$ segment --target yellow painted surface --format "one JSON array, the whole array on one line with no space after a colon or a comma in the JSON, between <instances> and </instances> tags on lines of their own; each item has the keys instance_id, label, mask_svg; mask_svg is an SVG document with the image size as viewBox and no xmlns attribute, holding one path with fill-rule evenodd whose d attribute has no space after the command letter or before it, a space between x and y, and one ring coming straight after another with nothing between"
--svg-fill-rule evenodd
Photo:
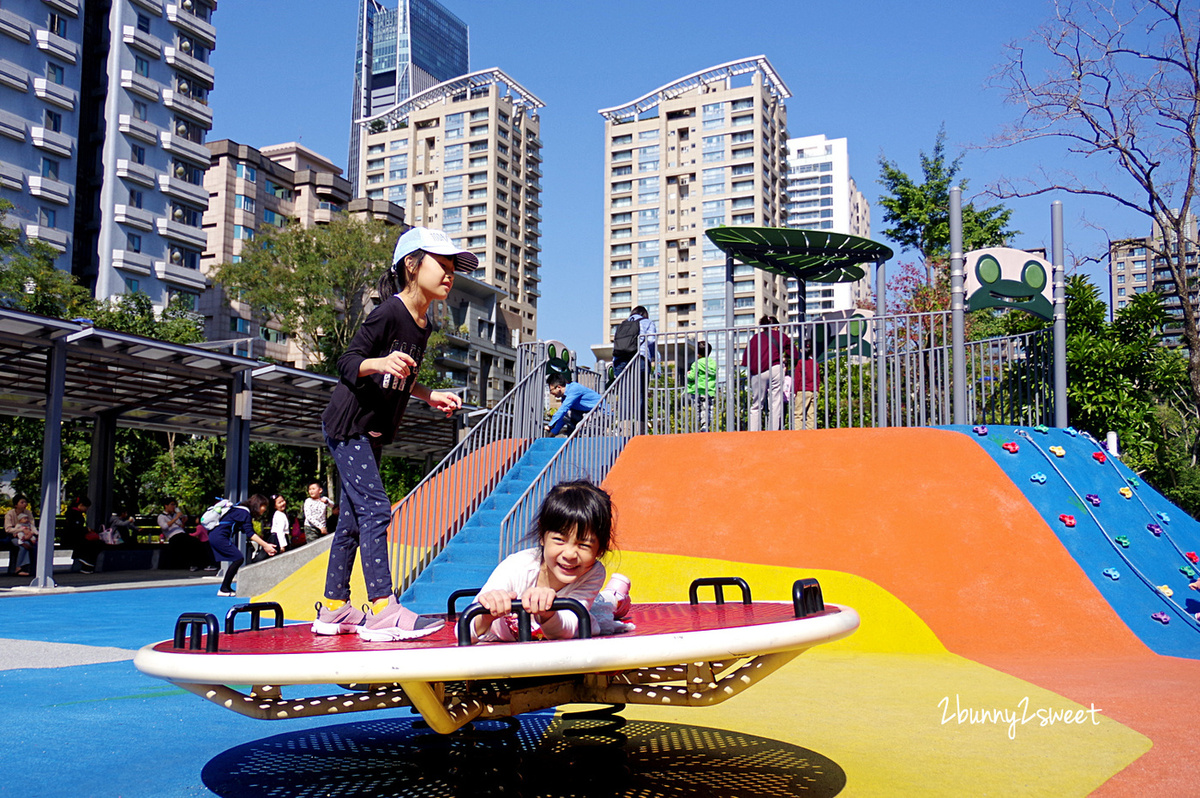
<instances>
[{"instance_id":1,"label":"yellow painted surface","mask_svg":"<svg viewBox=\"0 0 1200 798\"><path fill-rule=\"evenodd\" d=\"M1077 712L1089 709L1024 681L949 653L912 655L842 651L822 645L807 652L758 685L719 706L703 709L629 705L621 714L628 718L724 729L784 741L829 757L846 772L847 784L840 796L961 796L966 795L1085 796L1150 749L1150 739L1099 713L1082 715L1083 724L1040 725L1039 711ZM983 721L977 713L984 709L1010 712L1017 720ZM960 724L957 709L968 710Z\"/></svg>"},{"instance_id":2,"label":"yellow painted surface","mask_svg":"<svg viewBox=\"0 0 1200 798\"><path fill-rule=\"evenodd\" d=\"M826 602L849 606L858 612L861 624L858 631L846 638L823 647L835 650L902 653L944 653L946 649L923 621L890 593L867 579L844 572L737 563L719 560L625 551L613 555L607 563L610 572L617 571L631 578L633 601L688 601L688 587L693 579L700 577L737 576L747 580L755 600L791 601L793 583L800 578L815 577L821 585ZM726 588L726 601L739 601L740 595L736 588ZM700 599L712 601L712 588L701 588Z\"/></svg>"}]
</instances>

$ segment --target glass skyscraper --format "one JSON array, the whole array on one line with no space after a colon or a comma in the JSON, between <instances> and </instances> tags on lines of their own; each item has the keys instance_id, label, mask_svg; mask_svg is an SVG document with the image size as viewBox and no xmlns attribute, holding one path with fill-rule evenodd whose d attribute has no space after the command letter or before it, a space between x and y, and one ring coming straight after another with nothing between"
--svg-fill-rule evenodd
<instances>
[{"instance_id":1,"label":"glass skyscraper","mask_svg":"<svg viewBox=\"0 0 1200 798\"><path fill-rule=\"evenodd\" d=\"M359 175L363 131L358 122L405 101L414 94L469 72L469 38L467 25L435 0L401 0L395 9L387 9L380 0L362 0L359 12L350 142L347 174L351 179L355 196L360 196Z\"/></svg>"}]
</instances>

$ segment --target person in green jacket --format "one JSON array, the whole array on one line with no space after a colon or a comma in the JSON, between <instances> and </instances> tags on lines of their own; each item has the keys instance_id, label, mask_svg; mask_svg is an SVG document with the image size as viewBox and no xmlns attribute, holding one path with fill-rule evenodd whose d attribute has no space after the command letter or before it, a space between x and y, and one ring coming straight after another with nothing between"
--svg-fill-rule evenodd
<instances>
[{"instance_id":1,"label":"person in green jacket","mask_svg":"<svg viewBox=\"0 0 1200 798\"><path fill-rule=\"evenodd\" d=\"M689 401L696 406L699 432L708 432L717 390L717 380L718 368L716 360L710 356L711 348L706 342L701 341L697 343L697 357L686 374L686 390Z\"/></svg>"}]
</instances>

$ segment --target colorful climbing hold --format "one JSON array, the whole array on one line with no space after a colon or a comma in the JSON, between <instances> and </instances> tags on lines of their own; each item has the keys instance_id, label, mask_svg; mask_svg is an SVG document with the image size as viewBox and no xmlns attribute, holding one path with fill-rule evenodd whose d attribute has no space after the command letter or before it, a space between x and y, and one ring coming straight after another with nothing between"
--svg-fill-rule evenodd
<instances>
[{"instance_id":1,"label":"colorful climbing hold","mask_svg":"<svg viewBox=\"0 0 1200 798\"><path fill-rule=\"evenodd\" d=\"M1099 507L1101 503L1100 497L1096 494L1087 494L1084 499L1095 507Z\"/></svg>"},{"instance_id":2,"label":"colorful climbing hold","mask_svg":"<svg viewBox=\"0 0 1200 798\"><path fill-rule=\"evenodd\" d=\"M1073 427L1069 426L1062 430L1071 437L1076 437L1078 433Z\"/></svg>"},{"instance_id":3,"label":"colorful climbing hold","mask_svg":"<svg viewBox=\"0 0 1200 798\"><path fill-rule=\"evenodd\" d=\"M1043 434L1048 434L1049 430L1049 426L1042 424L1038 424L1033 429L1034 431Z\"/></svg>"},{"instance_id":4,"label":"colorful climbing hold","mask_svg":"<svg viewBox=\"0 0 1200 798\"><path fill-rule=\"evenodd\" d=\"M1018 443L1014 442L1007 442L1002 444L1002 448L1008 452L1012 454L1018 453L1019 449Z\"/></svg>"},{"instance_id":5,"label":"colorful climbing hold","mask_svg":"<svg viewBox=\"0 0 1200 798\"><path fill-rule=\"evenodd\" d=\"M1113 539L1116 543L1124 548L1128 548L1130 544L1128 536L1120 535Z\"/></svg>"},{"instance_id":6,"label":"colorful climbing hold","mask_svg":"<svg viewBox=\"0 0 1200 798\"><path fill-rule=\"evenodd\" d=\"M1131 498L1133 494L1132 490L1128 487L1123 487L1119 489L1119 492L1124 498L1129 499Z\"/></svg>"},{"instance_id":7,"label":"colorful climbing hold","mask_svg":"<svg viewBox=\"0 0 1200 798\"><path fill-rule=\"evenodd\" d=\"M1193 564L1200 564L1200 556L1198 556L1196 552L1186 552L1185 557Z\"/></svg>"},{"instance_id":8,"label":"colorful climbing hold","mask_svg":"<svg viewBox=\"0 0 1200 798\"><path fill-rule=\"evenodd\" d=\"M1065 457L1065 449L1060 446L1049 446L1049 451L1058 457Z\"/></svg>"},{"instance_id":9,"label":"colorful climbing hold","mask_svg":"<svg viewBox=\"0 0 1200 798\"><path fill-rule=\"evenodd\" d=\"M1100 464L1104 464L1106 462L1107 456L1104 452L1098 451L1093 453L1092 457Z\"/></svg>"},{"instance_id":10,"label":"colorful climbing hold","mask_svg":"<svg viewBox=\"0 0 1200 798\"><path fill-rule=\"evenodd\" d=\"M1059 519L1062 522L1068 527L1076 527L1076 520L1073 515L1065 514L1060 514Z\"/></svg>"},{"instance_id":11,"label":"colorful climbing hold","mask_svg":"<svg viewBox=\"0 0 1200 798\"><path fill-rule=\"evenodd\" d=\"M1140 482L1137 477L1133 476L1127 478L1127 482L1134 487L1140 487Z\"/></svg>"},{"instance_id":12,"label":"colorful climbing hold","mask_svg":"<svg viewBox=\"0 0 1200 798\"><path fill-rule=\"evenodd\" d=\"M1180 573L1190 580L1195 579L1197 574L1196 570L1189 565L1184 565L1179 568Z\"/></svg>"},{"instance_id":13,"label":"colorful climbing hold","mask_svg":"<svg viewBox=\"0 0 1200 798\"><path fill-rule=\"evenodd\" d=\"M1169 616L1164 612L1160 612L1152 613L1151 619L1155 620L1165 625L1169 624L1170 620Z\"/></svg>"},{"instance_id":14,"label":"colorful climbing hold","mask_svg":"<svg viewBox=\"0 0 1200 798\"><path fill-rule=\"evenodd\" d=\"M1146 525L1146 529L1150 532L1156 537L1161 537L1163 531L1161 527L1157 524L1152 523Z\"/></svg>"},{"instance_id":15,"label":"colorful climbing hold","mask_svg":"<svg viewBox=\"0 0 1200 798\"><path fill-rule=\"evenodd\" d=\"M1158 512L1157 517L1164 523L1169 524L1170 520L1169 515L1165 512Z\"/></svg>"},{"instance_id":16,"label":"colorful climbing hold","mask_svg":"<svg viewBox=\"0 0 1200 798\"><path fill-rule=\"evenodd\" d=\"M1168 585L1164 584L1156 588L1163 596L1168 597L1173 596L1173 590Z\"/></svg>"},{"instance_id":17,"label":"colorful climbing hold","mask_svg":"<svg viewBox=\"0 0 1200 798\"><path fill-rule=\"evenodd\" d=\"M1036 472L1030 476L1030 481L1039 483L1040 484L1045 484L1047 477L1043 472Z\"/></svg>"},{"instance_id":18,"label":"colorful climbing hold","mask_svg":"<svg viewBox=\"0 0 1200 798\"><path fill-rule=\"evenodd\" d=\"M1118 570L1110 567L1102 571L1103 575L1115 581L1119 580L1120 576Z\"/></svg>"},{"instance_id":19,"label":"colorful climbing hold","mask_svg":"<svg viewBox=\"0 0 1200 798\"><path fill-rule=\"evenodd\" d=\"M977 435L984 436L988 435L988 429L986 425L979 425L972 427L972 432Z\"/></svg>"}]
</instances>

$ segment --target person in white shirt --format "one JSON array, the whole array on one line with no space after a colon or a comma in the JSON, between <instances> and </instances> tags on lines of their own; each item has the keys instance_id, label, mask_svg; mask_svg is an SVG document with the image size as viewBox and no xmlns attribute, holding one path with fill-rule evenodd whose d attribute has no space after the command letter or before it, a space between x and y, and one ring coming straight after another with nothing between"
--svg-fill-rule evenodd
<instances>
[{"instance_id":1,"label":"person in white shirt","mask_svg":"<svg viewBox=\"0 0 1200 798\"><path fill-rule=\"evenodd\" d=\"M308 497L304 500L302 508L303 513L302 530L305 536L305 543L312 543L318 538L327 534L327 519L329 511L333 505L331 501L323 495L322 485L314 481L307 486Z\"/></svg>"}]
</instances>

